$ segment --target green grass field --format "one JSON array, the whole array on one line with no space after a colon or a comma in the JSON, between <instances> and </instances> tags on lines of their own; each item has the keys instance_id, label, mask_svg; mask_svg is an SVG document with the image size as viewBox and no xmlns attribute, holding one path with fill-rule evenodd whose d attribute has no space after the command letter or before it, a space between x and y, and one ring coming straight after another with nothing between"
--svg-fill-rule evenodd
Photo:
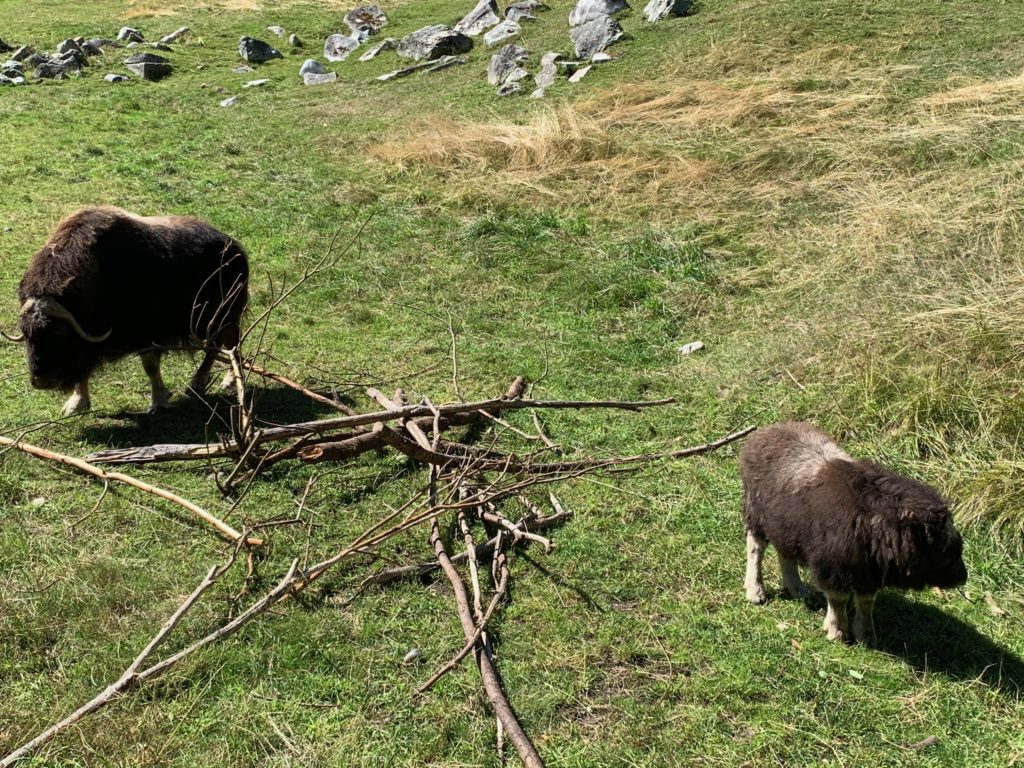
<instances>
[{"instance_id":1,"label":"green grass field","mask_svg":"<svg viewBox=\"0 0 1024 768\"><path fill-rule=\"evenodd\" d=\"M543 101L497 97L485 81L489 53L479 43L464 66L380 84L372 78L399 65L394 55L337 63L338 83L306 88L297 77L302 51L238 75L237 39L277 23L298 34L314 57L350 5L254 1L50 3L2 0L0 38L50 51L68 35L111 36L128 23L154 39L186 24L194 34L169 55L177 71L162 83L105 84L103 73L124 71L117 52L76 79L0 89L0 327L16 330L18 279L61 217L85 204L114 204L142 213L197 214L240 240L251 254L253 317L337 239L350 245L339 265L302 286L271 318L261 352L268 368L368 407L366 386L454 400L449 328L456 334L460 390L468 399L494 396L523 374L542 398L678 398L679 405L643 414L553 411L544 423L574 455L629 454L704 442L738 425L794 418L816 421L855 454L873 457L940 488L955 504L970 575L966 593L881 594L876 612L881 650L830 645L820 627L823 612L792 601L746 604L736 448L623 476L575 480L557 491L576 518L555 533L552 555L532 548L513 559L511 600L495 621L498 662L511 703L549 766L1010 766L1024 758L1024 580L1021 507L1024 353L1024 6L1017 3L922 0L867 5L846 0L699 0L694 16L648 25L636 9L621 21L631 37L579 84L558 83ZM354 560L302 595L63 733L25 766L496 766L494 716L470 663L418 700L412 691L464 644L447 582L397 584L348 600L371 564ZM156 499L114 486L95 510L103 484L8 451L0 457L0 756L14 749L112 683L227 548L207 530ZM269 589L294 557L325 558L423 483L396 456L368 454L340 467L281 464L257 479L236 509L219 495L207 464L160 464L126 471L181 493L238 526L293 515L311 477L320 472L300 526L272 530L252 590ZM223 428L182 391L197 361L177 356L164 365L175 408L149 417L147 380L135 360L105 368L93 381L93 412L61 421L59 396L30 389L20 347L0 345L0 433L79 456L107 447L201 440ZM207 594L162 652L173 652L246 606L239 573ZM532 72L545 50L569 51L568 0L550 0L551 10L523 29ZM394 37L430 23L455 23L471 4L386 2ZM288 390L264 387L255 413L270 423L327 415ZM390 543L381 554L396 563L430 559L424 527ZM707 348L683 357L676 348L699 338ZM423 664L401 663L410 647L422 649ZM905 747L932 735L939 743L919 752Z\"/></svg>"}]
</instances>

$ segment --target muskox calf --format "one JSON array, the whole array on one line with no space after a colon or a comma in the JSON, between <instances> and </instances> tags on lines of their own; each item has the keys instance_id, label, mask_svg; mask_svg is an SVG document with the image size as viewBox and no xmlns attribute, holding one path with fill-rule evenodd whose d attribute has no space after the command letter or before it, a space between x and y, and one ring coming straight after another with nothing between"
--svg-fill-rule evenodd
<instances>
[{"instance_id":1,"label":"muskox calf","mask_svg":"<svg viewBox=\"0 0 1024 768\"><path fill-rule=\"evenodd\" d=\"M160 355L171 349L204 349L204 357L189 386L197 393L205 390L218 349L239 344L239 321L248 299L248 265L245 251L235 240L202 221L185 216L141 217L113 207L83 209L65 218L41 250L31 259L19 288L21 336L12 339L25 342L31 386L73 392L62 410L67 416L90 408L88 379L101 364L138 353L152 387L151 411L168 406L170 393L160 377Z\"/></svg>"},{"instance_id":2,"label":"muskox calf","mask_svg":"<svg viewBox=\"0 0 1024 768\"><path fill-rule=\"evenodd\" d=\"M948 588L965 584L968 575L962 557L962 541L945 500L934 489L867 460L854 460L823 432L805 423L780 423L754 433L743 447L740 458L747 546L746 597L753 603L763 603L767 597L762 578L762 559L765 546L770 543L777 549L783 585L790 596L799 597L803 591L798 565L807 566L814 584L825 594L828 604L824 625L830 640L850 640L847 606L851 594L854 599L853 637L874 647L877 641L872 616L875 595L883 586L919 590L929 585Z\"/></svg>"}]
</instances>

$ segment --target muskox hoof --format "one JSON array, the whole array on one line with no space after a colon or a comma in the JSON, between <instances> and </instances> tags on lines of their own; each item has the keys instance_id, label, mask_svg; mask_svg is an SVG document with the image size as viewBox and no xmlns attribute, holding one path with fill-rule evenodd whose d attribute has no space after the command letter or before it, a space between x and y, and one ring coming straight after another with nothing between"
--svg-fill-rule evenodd
<instances>
[{"instance_id":1,"label":"muskox hoof","mask_svg":"<svg viewBox=\"0 0 1024 768\"><path fill-rule=\"evenodd\" d=\"M152 414L170 409L170 401L171 391L165 388L162 390L153 394L150 405L146 412Z\"/></svg>"},{"instance_id":2,"label":"muskox hoof","mask_svg":"<svg viewBox=\"0 0 1024 768\"><path fill-rule=\"evenodd\" d=\"M65 403L62 409L62 416L70 416L87 412L91 406L89 398L78 394L73 394Z\"/></svg>"},{"instance_id":3,"label":"muskox hoof","mask_svg":"<svg viewBox=\"0 0 1024 768\"><path fill-rule=\"evenodd\" d=\"M766 603L768 599L768 595L763 585L756 585L746 587L746 599L753 604L758 605Z\"/></svg>"}]
</instances>

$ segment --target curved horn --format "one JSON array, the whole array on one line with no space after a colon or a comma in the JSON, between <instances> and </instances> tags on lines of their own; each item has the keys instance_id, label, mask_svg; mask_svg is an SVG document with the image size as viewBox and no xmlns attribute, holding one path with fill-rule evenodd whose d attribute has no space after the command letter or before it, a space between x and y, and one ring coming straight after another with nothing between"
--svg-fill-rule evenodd
<instances>
[{"instance_id":1,"label":"curved horn","mask_svg":"<svg viewBox=\"0 0 1024 768\"><path fill-rule=\"evenodd\" d=\"M11 336L0 330L0 334L6 339L12 342L20 343L25 341L25 334L19 334L15 336Z\"/></svg>"},{"instance_id":2,"label":"curved horn","mask_svg":"<svg viewBox=\"0 0 1024 768\"><path fill-rule=\"evenodd\" d=\"M43 297L36 299L28 299L22 307L22 313L38 304L44 315L55 318L65 320L82 339L92 343L99 343L105 341L112 333L112 328L105 333L98 336L88 334L81 326L71 312L57 301L49 297Z\"/></svg>"}]
</instances>

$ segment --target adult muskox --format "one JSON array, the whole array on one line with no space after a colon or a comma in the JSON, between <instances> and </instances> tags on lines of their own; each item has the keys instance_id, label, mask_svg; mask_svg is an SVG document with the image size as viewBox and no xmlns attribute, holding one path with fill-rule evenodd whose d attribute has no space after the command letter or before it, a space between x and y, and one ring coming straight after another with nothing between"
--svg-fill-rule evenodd
<instances>
[{"instance_id":1,"label":"adult muskox","mask_svg":"<svg viewBox=\"0 0 1024 768\"><path fill-rule=\"evenodd\" d=\"M152 386L151 411L168 406L170 393L160 377L160 359L163 352L174 349L204 349L204 357L189 386L197 393L205 390L218 349L238 345L240 334L239 321L248 299L248 261L244 250L238 242L201 220L182 216L141 217L113 207L83 209L65 218L41 250L31 259L19 288L21 336L7 338L25 342L31 386L73 392L63 409L65 415L83 412L90 407L88 384L91 374L102 364L137 352Z\"/></svg>"},{"instance_id":2,"label":"adult muskox","mask_svg":"<svg viewBox=\"0 0 1024 768\"><path fill-rule=\"evenodd\" d=\"M968 577L962 557L962 541L945 500L934 489L866 460L854 460L821 430L804 423L780 423L754 433L743 447L740 460L743 489L743 510L747 540L746 596L753 603L763 603L767 597L762 578L762 555L768 542L777 550L784 589L794 598L804 593L797 565L806 565L816 586L825 594L828 604L824 625L830 640L849 640L847 603L852 593L856 610L853 622L853 638L873 646L877 643L872 616L875 595L883 586L919 590L929 585L945 588L960 586Z\"/></svg>"}]
</instances>

